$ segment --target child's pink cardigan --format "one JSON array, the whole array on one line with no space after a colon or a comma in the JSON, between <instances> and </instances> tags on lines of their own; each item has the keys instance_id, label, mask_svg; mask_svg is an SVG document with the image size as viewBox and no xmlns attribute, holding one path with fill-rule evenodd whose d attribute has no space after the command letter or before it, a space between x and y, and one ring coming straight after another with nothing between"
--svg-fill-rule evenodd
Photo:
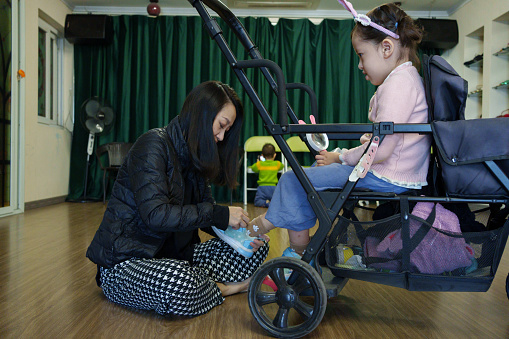
<instances>
[{"instance_id":1,"label":"child's pink cardigan","mask_svg":"<svg viewBox=\"0 0 509 339\"><path fill-rule=\"evenodd\" d=\"M375 122L414 123L428 123L428 116L426 99L422 80L415 67L408 62L397 67L378 88L370 102L369 120ZM374 162L370 171L376 176L397 185L412 188L418 188L427 184L426 179L430 154L430 136L411 133L386 135L378 150ZM360 146L342 152L343 164L355 166L368 144L369 135L363 135Z\"/></svg>"}]
</instances>

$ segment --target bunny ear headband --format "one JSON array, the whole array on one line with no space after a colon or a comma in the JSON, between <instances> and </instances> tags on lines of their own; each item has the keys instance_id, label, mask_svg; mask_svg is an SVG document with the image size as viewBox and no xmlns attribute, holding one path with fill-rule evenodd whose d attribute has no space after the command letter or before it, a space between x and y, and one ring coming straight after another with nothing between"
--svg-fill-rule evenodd
<instances>
[{"instance_id":1,"label":"bunny ear headband","mask_svg":"<svg viewBox=\"0 0 509 339\"><path fill-rule=\"evenodd\" d=\"M339 3L342 4L344 8L350 12L353 16L355 21L359 22L360 23L364 26L370 26L394 38L395 39L399 39L399 35L371 21L371 19L366 15L357 13L350 2L346 0L338 0ZM396 22L396 26L397 28L397 24Z\"/></svg>"}]
</instances>

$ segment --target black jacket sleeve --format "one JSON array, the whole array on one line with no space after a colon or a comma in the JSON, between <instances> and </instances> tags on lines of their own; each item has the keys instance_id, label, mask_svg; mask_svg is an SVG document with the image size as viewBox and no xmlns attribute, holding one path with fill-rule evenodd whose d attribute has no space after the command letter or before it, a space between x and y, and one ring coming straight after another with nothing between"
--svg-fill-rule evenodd
<instances>
[{"instance_id":1,"label":"black jacket sleeve","mask_svg":"<svg viewBox=\"0 0 509 339\"><path fill-rule=\"evenodd\" d=\"M228 206L214 205L214 211L213 226L215 226L219 229L224 230L228 227L229 219L229 210ZM207 227L200 229L203 231L215 237L217 236L216 234L211 227Z\"/></svg>"}]
</instances>

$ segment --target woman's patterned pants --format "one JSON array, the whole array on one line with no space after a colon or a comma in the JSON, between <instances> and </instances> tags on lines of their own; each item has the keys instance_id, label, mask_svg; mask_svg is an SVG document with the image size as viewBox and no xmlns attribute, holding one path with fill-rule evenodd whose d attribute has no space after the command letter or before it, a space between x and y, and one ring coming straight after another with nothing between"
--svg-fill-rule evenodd
<instances>
[{"instance_id":1,"label":"woman's patterned pants","mask_svg":"<svg viewBox=\"0 0 509 339\"><path fill-rule=\"evenodd\" d=\"M239 254L228 245L220 239L215 238L208 241L195 245L192 266L186 261L173 259L131 259L118 264L109 269L101 268L100 273L101 287L106 297L112 302L129 307L146 310L154 310L158 313L163 315L167 314L193 316L204 314L224 301L221 292L215 282L225 283L232 282L240 282L249 278L264 261L268 253L269 247L267 243L248 259Z\"/></svg>"}]
</instances>

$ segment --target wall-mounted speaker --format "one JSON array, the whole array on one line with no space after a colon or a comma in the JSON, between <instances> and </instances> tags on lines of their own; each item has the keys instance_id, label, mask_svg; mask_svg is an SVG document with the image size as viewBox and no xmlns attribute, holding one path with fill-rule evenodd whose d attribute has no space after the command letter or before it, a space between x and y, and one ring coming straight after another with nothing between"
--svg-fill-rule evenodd
<instances>
[{"instance_id":1,"label":"wall-mounted speaker","mask_svg":"<svg viewBox=\"0 0 509 339\"><path fill-rule=\"evenodd\" d=\"M449 19L431 19L419 18L415 22L424 29L424 37L419 47L426 48L436 48L446 50L454 47L458 43L459 35L457 21Z\"/></svg>"},{"instance_id":2,"label":"wall-mounted speaker","mask_svg":"<svg viewBox=\"0 0 509 339\"><path fill-rule=\"evenodd\" d=\"M70 43L77 44L96 44L103 45L111 43L113 39L113 25L112 18L107 15L75 14L67 14L65 22L65 29L64 33L65 37Z\"/></svg>"}]
</instances>

